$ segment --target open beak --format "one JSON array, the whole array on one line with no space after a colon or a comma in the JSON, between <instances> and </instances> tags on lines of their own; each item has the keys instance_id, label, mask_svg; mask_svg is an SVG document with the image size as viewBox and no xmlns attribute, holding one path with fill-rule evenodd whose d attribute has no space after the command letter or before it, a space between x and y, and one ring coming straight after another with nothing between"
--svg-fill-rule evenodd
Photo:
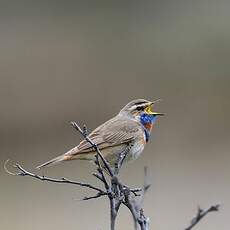
<instances>
[{"instance_id":1,"label":"open beak","mask_svg":"<svg viewBox=\"0 0 230 230\"><path fill-rule=\"evenodd\" d=\"M149 103L148 108L147 106L146 111L149 115L150 114L158 116L164 116L165 114L164 113L154 112L152 110L152 106L156 103L160 101L161 101L161 99L157 99L157 100L150 102Z\"/></svg>"}]
</instances>

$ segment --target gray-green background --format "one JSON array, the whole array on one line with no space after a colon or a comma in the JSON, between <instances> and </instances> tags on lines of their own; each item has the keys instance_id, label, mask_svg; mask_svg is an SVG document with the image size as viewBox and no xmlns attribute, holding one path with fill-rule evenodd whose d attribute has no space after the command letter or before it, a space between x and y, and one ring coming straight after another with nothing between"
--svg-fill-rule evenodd
<instances>
[{"instance_id":1,"label":"gray-green background","mask_svg":"<svg viewBox=\"0 0 230 230\"><path fill-rule=\"evenodd\" d=\"M131 185L141 185L144 165L148 166L152 187L146 197L144 207L151 220L151 229L163 230L174 229L183 229L194 215L198 204L205 207L218 202L222 204L221 211L207 217L196 229L203 230L229 229L230 195L229 167L230 161L230 120L230 90L230 2L226 0L163 1L0 1L0 163L0 228L6 230L75 229L109 229L108 201L104 199L87 202L77 202L90 191L73 186L42 183L29 178L7 176L2 167L4 161L9 158L31 170L37 165L64 152L78 143L81 137L69 126L69 121L74 120L81 124L86 123L91 130L117 113L122 106L133 98L164 99L156 107L157 111L164 112L168 115L160 119L153 132L151 141L140 158L123 169L121 177L123 181ZM64 176L73 179L98 183L90 174L95 168L86 162L74 161L45 170L46 175L59 177ZM133 229L131 217L126 209L122 209L119 216L117 229Z\"/></svg>"}]
</instances>

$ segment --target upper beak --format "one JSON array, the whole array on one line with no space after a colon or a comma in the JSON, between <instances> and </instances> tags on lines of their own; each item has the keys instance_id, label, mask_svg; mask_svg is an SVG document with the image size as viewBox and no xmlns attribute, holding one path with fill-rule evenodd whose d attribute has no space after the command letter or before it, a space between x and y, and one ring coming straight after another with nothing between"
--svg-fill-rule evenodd
<instances>
[{"instance_id":1,"label":"upper beak","mask_svg":"<svg viewBox=\"0 0 230 230\"><path fill-rule=\"evenodd\" d=\"M159 98L160 99L153 100L155 101L150 102L150 105L152 105L161 101L163 100Z\"/></svg>"}]
</instances>

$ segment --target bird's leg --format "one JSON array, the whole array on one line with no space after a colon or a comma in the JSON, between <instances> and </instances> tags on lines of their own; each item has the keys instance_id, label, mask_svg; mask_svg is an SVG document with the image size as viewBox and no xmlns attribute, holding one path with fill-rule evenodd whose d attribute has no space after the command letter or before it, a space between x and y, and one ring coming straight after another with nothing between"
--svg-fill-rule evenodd
<instances>
[{"instance_id":1,"label":"bird's leg","mask_svg":"<svg viewBox=\"0 0 230 230\"><path fill-rule=\"evenodd\" d=\"M122 166L123 163L127 155L130 150L130 149L129 145L125 150L118 154L118 157L114 165L114 174L117 175L119 174L119 171Z\"/></svg>"},{"instance_id":2,"label":"bird's leg","mask_svg":"<svg viewBox=\"0 0 230 230\"><path fill-rule=\"evenodd\" d=\"M86 125L84 123L83 128L83 135L86 137L88 134L89 133Z\"/></svg>"}]
</instances>

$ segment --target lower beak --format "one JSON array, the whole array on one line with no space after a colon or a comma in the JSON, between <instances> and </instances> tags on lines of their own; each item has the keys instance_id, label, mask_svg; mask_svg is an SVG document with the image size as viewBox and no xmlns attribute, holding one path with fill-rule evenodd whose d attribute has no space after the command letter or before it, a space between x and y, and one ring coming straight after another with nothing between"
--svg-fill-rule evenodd
<instances>
[{"instance_id":1,"label":"lower beak","mask_svg":"<svg viewBox=\"0 0 230 230\"><path fill-rule=\"evenodd\" d=\"M164 116L166 114L162 113L156 113L158 112L154 113L154 115L160 116Z\"/></svg>"}]
</instances>

